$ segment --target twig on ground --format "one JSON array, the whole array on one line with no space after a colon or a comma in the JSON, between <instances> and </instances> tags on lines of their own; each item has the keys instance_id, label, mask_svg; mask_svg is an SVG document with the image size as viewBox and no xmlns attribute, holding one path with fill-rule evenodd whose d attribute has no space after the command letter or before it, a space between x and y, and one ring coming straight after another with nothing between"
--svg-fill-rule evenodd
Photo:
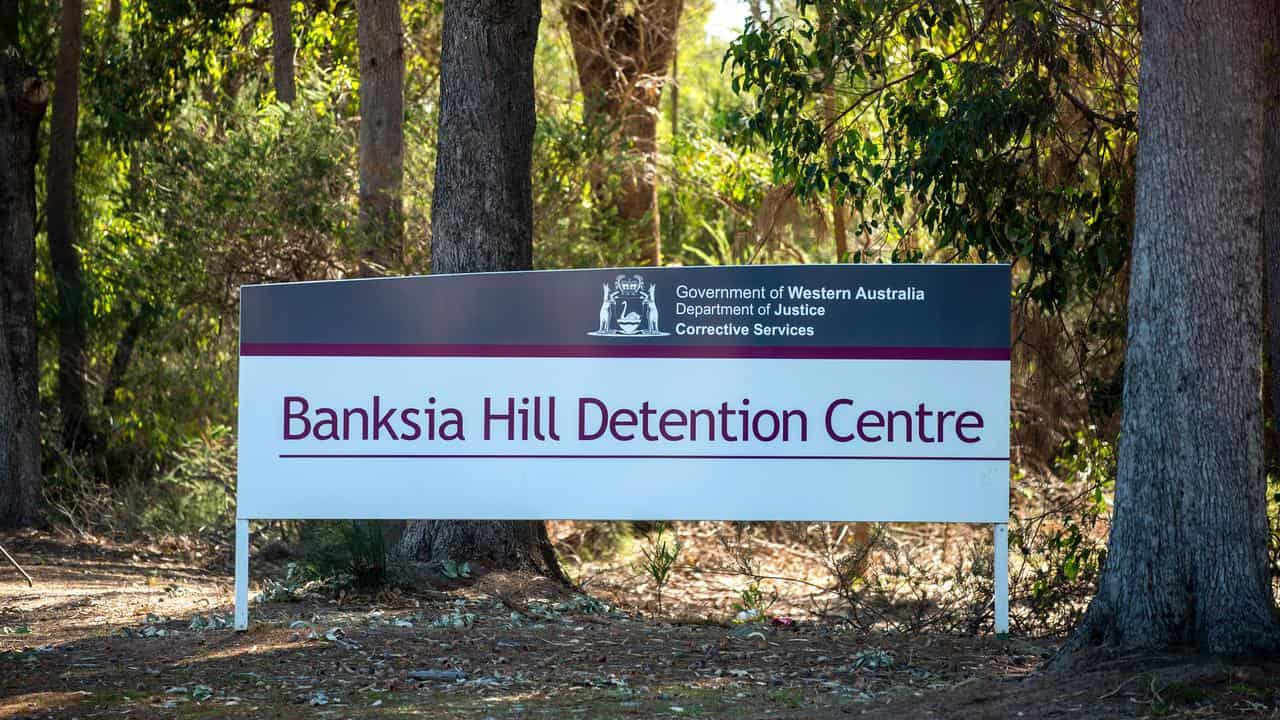
<instances>
[{"instance_id":1,"label":"twig on ground","mask_svg":"<svg viewBox=\"0 0 1280 720\"><path fill-rule=\"evenodd\" d=\"M1124 681L1113 690L1099 697L1098 700L1106 699L1114 696L1120 692L1124 687L1134 680L1143 676L1143 672L1132 676Z\"/></svg>"},{"instance_id":2,"label":"twig on ground","mask_svg":"<svg viewBox=\"0 0 1280 720\"><path fill-rule=\"evenodd\" d=\"M530 608L522 602L504 593L498 593L496 596L503 605L527 619L536 619L536 615L532 612Z\"/></svg>"},{"instance_id":3,"label":"twig on ground","mask_svg":"<svg viewBox=\"0 0 1280 720\"><path fill-rule=\"evenodd\" d=\"M35 586L30 576L8 552L1 544L0 547L0 551L8 561L26 580L30 588Z\"/></svg>"}]
</instances>

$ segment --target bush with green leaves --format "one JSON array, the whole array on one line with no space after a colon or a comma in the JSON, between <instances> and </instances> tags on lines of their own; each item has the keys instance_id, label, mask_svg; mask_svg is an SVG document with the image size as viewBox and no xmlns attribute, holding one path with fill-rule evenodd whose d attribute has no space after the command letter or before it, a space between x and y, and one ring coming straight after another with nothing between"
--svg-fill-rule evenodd
<instances>
[{"instance_id":1,"label":"bush with green leaves","mask_svg":"<svg viewBox=\"0 0 1280 720\"><path fill-rule=\"evenodd\" d=\"M229 536L234 526L235 514L234 502L235 496L236 448L233 434L228 426L215 426L206 433L183 442L174 454L172 468L156 482L141 510L141 528L149 532L176 535L205 531L215 531L224 536Z\"/></svg>"},{"instance_id":2,"label":"bush with green leaves","mask_svg":"<svg viewBox=\"0 0 1280 720\"><path fill-rule=\"evenodd\" d=\"M763 589L758 580L753 580L741 591L739 600L731 605L735 615L734 621L739 623L764 622L768 620L767 614L771 607L779 601L779 594L775 591Z\"/></svg>"},{"instance_id":3,"label":"bush with green leaves","mask_svg":"<svg viewBox=\"0 0 1280 720\"><path fill-rule=\"evenodd\" d=\"M1021 570L1014 578L1015 601L1029 612L1028 625L1046 633L1069 629L1078 618L1088 598L1093 595L1106 557L1106 533L1112 510L1116 475L1117 441L1099 436L1094 428L1086 428L1063 446L1057 461L1057 476L1063 484L1061 497L1045 498L1046 509L1028 517L1016 518L1010 530L1010 544Z\"/></svg>"}]
</instances>

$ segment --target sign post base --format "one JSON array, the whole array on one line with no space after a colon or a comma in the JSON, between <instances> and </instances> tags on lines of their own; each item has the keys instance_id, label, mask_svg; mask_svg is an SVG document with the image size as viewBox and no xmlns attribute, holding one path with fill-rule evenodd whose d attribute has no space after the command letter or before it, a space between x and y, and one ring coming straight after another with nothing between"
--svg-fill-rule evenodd
<instances>
[{"instance_id":1,"label":"sign post base","mask_svg":"<svg viewBox=\"0 0 1280 720\"><path fill-rule=\"evenodd\" d=\"M237 518L236 523L235 556L235 594L234 627L235 631L245 631L248 626L248 596L249 574L249 519Z\"/></svg>"},{"instance_id":2,"label":"sign post base","mask_svg":"<svg viewBox=\"0 0 1280 720\"><path fill-rule=\"evenodd\" d=\"M997 637L1007 637L1009 630L1008 599L1009 593L1008 530L1007 523L994 525L994 604L995 608L994 629Z\"/></svg>"}]
</instances>

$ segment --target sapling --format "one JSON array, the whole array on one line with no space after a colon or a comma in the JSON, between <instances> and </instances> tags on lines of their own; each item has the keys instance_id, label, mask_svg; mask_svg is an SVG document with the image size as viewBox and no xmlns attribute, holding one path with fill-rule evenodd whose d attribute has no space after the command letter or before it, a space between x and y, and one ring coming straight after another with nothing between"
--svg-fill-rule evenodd
<instances>
[{"instance_id":1,"label":"sapling","mask_svg":"<svg viewBox=\"0 0 1280 720\"><path fill-rule=\"evenodd\" d=\"M664 535L667 527L666 523L659 523L652 547L640 549L645 559L641 567L653 581L656 589L657 603L657 614L662 615L662 596L664 588L670 578L682 546L676 538L668 542Z\"/></svg>"}]
</instances>

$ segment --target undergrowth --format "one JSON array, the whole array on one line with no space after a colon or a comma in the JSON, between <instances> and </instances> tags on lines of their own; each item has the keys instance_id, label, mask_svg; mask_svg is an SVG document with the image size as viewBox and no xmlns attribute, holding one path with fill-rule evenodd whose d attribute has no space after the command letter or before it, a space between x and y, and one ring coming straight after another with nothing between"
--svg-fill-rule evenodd
<instances>
[{"instance_id":1,"label":"undergrowth","mask_svg":"<svg viewBox=\"0 0 1280 720\"><path fill-rule=\"evenodd\" d=\"M585 567L614 562L629 566L659 591L658 612L662 615L672 576L708 570L742 578L723 607L727 621L761 621L799 595L805 597L811 614L861 630L979 632L989 629L993 616L992 543L989 525L951 531L948 527L921 542L913 526L863 526L835 523L725 523L714 535L727 568L708 568L704 550L668 539L678 527L659 523L577 522L558 539L557 551L572 576L583 577ZM1026 635L1058 635L1073 626L1092 596L1106 558L1106 539L1116 476L1116 442L1088 428L1060 447L1051 475L1014 474L1010 529L1011 619L1014 632ZM189 536L230 540L234 521L235 443L230 427L216 426L179 445L154 483L109 485L65 455L46 471L45 500L57 522L82 534L105 534L119 537ZM335 583L371 589L385 582L384 541L379 523L355 521L259 522L254 540L277 547L294 569L274 582L284 588L301 583ZM803 552L821 580L773 575L764 568L767 559L781 547ZM1280 481L1271 475L1268 487L1273 577L1280 577Z\"/></svg>"}]
</instances>

